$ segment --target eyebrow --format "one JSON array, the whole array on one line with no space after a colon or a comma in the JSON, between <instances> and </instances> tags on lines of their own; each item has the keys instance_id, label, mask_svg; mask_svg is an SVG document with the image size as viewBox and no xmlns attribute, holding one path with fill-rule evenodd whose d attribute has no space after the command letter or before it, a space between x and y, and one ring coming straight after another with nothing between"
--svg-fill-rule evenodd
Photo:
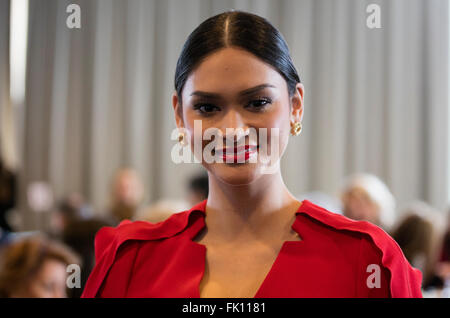
<instances>
[{"instance_id":1,"label":"eyebrow","mask_svg":"<svg viewBox=\"0 0 450 318\"><path fill-rule=\"evenodd\" d=\"M263 89L268 87L275 88L276 88L274 85L266 83L266 84L257 85L257 86L247 89L243 90L237 94L241 96L249 95ZM189 96L194 96L192 95L198 96L212 98L218 99L221 97L220 94L200 91L195 91Z\"/></svg>"}]
</instances>

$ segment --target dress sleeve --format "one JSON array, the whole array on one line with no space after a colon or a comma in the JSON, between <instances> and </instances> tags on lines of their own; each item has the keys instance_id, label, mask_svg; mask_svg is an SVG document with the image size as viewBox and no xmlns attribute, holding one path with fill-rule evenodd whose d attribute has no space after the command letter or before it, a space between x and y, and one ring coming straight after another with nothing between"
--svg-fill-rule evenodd
<instances>
[{"instance_id":1,"label":"dress sleeve","mask_svg":"<svg viewBox=\"0 0 450 318\"><path fill-rule=\"evenodd\" d=\"M97 265L102 257L110 248L110 247L115 235L115 228L111 227L102 227L97 233L95 237L94 245L95 247L95 265Z\"/></svg>"},{"instance_id":2,"label":"dress sleeve","mask_svg":"<svg viewBox=\"0 0 450 318\"><path fill-rule=\"evenodd\" d=\"M132 275L132 271L138 250L137 246L138 242L132 241L130 242L125 242L119 249L116 254L115 259L108 272L104 278L97 294L96 297L103 298L123 298L127 297L127 292L130 280Z\"/></svg>"},{"instance_id":3,"label":"dress sleeve","mask_svg":"<svg viewBox=\"0 0 450 318\"><path fill-rule=\"evenodd\" d=\"M368 238L363 237L360 242L358 254L359 254L357 269L357 296L364 298L387 298L391 297L389 283L390 277L390 273L382 264L382 256L379 250L378 250L370 243Z\"/></svg>"},{"instance_id":4,"label":"dress sleeve","mask_svg":"<svg viewBox=\"0 0 450 318\"><path fill-rule=\"evenodd\" d=\"M384 298L388 297L397 298L422 298L421 285L422 275L420 271L412 267L409 263L398 245L389 235L385 234L384 237L379 235L376 237L364 236L361 241L359 254L357 286L357 291L358 297L375 298Z\"/></svg>"},{"instance_id":5,"label":"dress sleeve","mask_svg":"<svg viewBox=\"0 0 450 318\"><path fill-rule=\"evenodd\" d=\"M95 238L95 266L90 274L83 291L82 298L105 297L125 297L128 281L137 251L136 246L137 242L130 241L123 244L118 244L118 238L117 227L105 227L99 230Z\"/></svg>"}]
</instances>

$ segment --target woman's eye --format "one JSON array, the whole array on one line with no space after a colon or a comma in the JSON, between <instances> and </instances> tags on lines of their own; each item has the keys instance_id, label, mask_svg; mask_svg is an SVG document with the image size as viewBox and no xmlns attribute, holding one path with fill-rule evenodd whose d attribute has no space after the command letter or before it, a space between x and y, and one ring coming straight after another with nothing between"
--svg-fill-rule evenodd
<instances>
[{"instance_id":1,"label":"woman's eye","mask_svg":"<svg viewBox=\"0 0 450 318\"><path fill-rule=\"evenodd\" d=\"M250 102L249 103L247 107L249 107L255 109L261 109L263 108L272 102L271 100L266 98L263 98L261 99L254 100Z\"/></svg>"},{"instance_id":2,"label":"woman's eye","mask_svg":"<svg viewBox=\"0 0 450 318\"><path fill-rule=\"evenodd\" d=\"M209 104L198 104L194 106L194 109L198 111L203 114L210 114L221 109L217 108L219 107Z\"/></svg>"}]
</instances>

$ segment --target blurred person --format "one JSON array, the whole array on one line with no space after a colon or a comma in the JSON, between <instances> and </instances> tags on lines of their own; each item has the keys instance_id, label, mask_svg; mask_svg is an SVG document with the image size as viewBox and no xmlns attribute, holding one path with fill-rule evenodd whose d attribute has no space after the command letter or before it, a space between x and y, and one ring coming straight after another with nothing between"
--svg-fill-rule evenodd
<instances>
[{"instance_id":1,"label":"blurred person","mask_svg":"<svg viewBox=\"0 0 450 318\"><path fill-rule=\"evenodd\" d=\"M7 215L9 211L15 207L16 203L16 197L17 193L16 188L16 176L13 172L8 170L0 156L0 228L5 232L12 232L13 230L11 226L7 220Z\"/></svg>"},{"instance_id":2,"label":"blurred person","mask_svg":"<svg viewBox=\"0 0 450 318\"><path fill-rule=\"evenodd\" d=\"M342 209L340 201L334 197L331 196L321 191L313 191L311 192L307 192L296 196L301 201L306 199L310 201L317 205L318 205L328 210L338 214L342 214Z\"/></svg>"},{"instance_id":3,"label":"blurred person","mask_svg":"<svg viewBox=\"0 0 450 318\"><path fill-rule=\"evenodd\" d=\"M382 228L388 233L395 222L395 210L396 204L395 199L387 186L375 175L364 173L359 173L347 177L342 188L341 197L343 208L343 214L347 217L354 220L370 222Z\"/></svg>"},{"instance_id":4,"label":"blurred person","mask_svg":"<svg viewBox=\"0 0 450 318\"><path fill-rule=\"evenodd\" d=\"M70 290L69 297L75 298L79 298L81 295L88 277L92 270L95 264L95 236L100 229L104 227L110 227L116 225L109 220L99 217L92 217L87 219L74 219L66 226L62 234L61 240L81 257L81 276L80 278L81 288L75 288Z\"/></svg>"},{"instance_id":5,"label":"blurred person","mask_svg":"<svg viewBox=\"0 0 450 318\"><path fill-rule=\"evenodd\" d=\"M450 280L450 226L448 227L446 231L443 240L442 248L440 254L439 261L437 266L438 268L437 272L439 276L440 277L444 280ZM450 220L448 223L450 224Z\"/></svg>"},{"instance_id":6,"label":"blurred person","mask_svg":"<svg viewBox=\"0 0 450 318\"><path fill-rule=\"evenodd\" d=\"M70 194L59 202L56 207L52 212L51 217L51 231L53 235L57 236L61 236L68 224L74 221L82 219L86 219L92 216L92 212L90 207L85 201L82 195L75 192Z\"/></svg>"},{"instance_id":7,"label":"blurred person","mask_svg":"<svg viewBox=\"0 0 450 318\"><path fill-rule=\"evenodd\" d=\"M444 232L441 248L439 252L439 258L436 266L434 286L439 290L438 296L441 297L450 298L450 209L447 213L447 217L446 228Z\"/></svg>"},{"instance_id":8,"label":"blurred person","mask_svg":"<svg viewBox=\"0 0 450 318\"><path fill-rule=\"evenodd\" d=\"M157 223L165 220L173 214L178 212L183 211L190 207L189 203L181 200L162 199L149 206L148 208L142 209L138 212L134 220L151 222L152 223Z\"/></svg>"},{"instance_id":9,"label":"blurred person","mask_svg":"<svg viewBox=\"0 0 450 318\"><path fill-rule=\"evenodd\" d=\"M226 298L260 297L264 298L335 297L421 297L421 273L410 265L393 239L380 228L368 222L355 221L329 211L307 200L298 201L285 185L281 172L281 159L291 136L299 136L302 129L304 89L290 55L288 47L282 35L269 21L257 15L241 11L228 11L206 19L188 36L177 61L172 99L175 121L179 130L178 145L188 146L208 172L208 198L185 211L174 214L163 222L153 224L146 222L125 222L116 227L101 229L96 237L96 264L83 291L83 297ZM212 130L221 132L214 136L225 143L214 148L203 134ZM270 133L265 140L251 140L250 129ZM202 158L207 146L213 152L216 160ZM194 123L202 122L201 131L194 132ZM250 157L260 159L250 163ZM194 144L201 147L194 152Z\"/></svg>"},{"instance_id":10,"label":"blurred person","mask_svg":"<svg viewBox=\"0 0 450 318\"><path fill-rule=\"evenodd\" d=\"M137 172L129 168L124 168L117 171L114 177L111 188L111 198L110 215L116 220L117 224L126 219L132 219L134 215L139 208L143 197L143 186Z\"/></svg>"},{"instance_id":11,"label":"blurred person","mask_svg":"<svg viewBox=\"0 0 450 318\"><path fill-rule=\"evenodd\" d=\"M81 288L71 289L68 297L79 298L88 276L94 265L94 242L96 233L103 227L108 226L114 226L116 222L107 217L94 217L90 205L86 202L81 194L77 193L72 193L60 201L52 214L52 220L51 233L52 237L62 242L68 246L80 256L82 260L81 273Z\"/></svg>"},{"instance_id":12,"label":"blurred person","mask_svg":"<svg viewBox=\"0 0 450 318\"><path fill-rule=\"evenodd\" d=\"M65 298L67 295L67 288L66 284L67 276L66 267L71 264L80 264L78 256L65 246L55 241L50 240L42 235L33 235L15 240L9 244L1 251L0 266L0 297L13 298Z\"/></svg>"},{"instance_id":13,"label":"blurred person","mask_svg":"<svg viewBox=\"0 0 450 318\"><path fill-rule=\"evenodd\" d=\"M402 217L398 222L393 231L392 236L399 245L408 261L415 267L422 271L423 275L423 287L426 289L434 278L436 265L438 260L441 245L442 231L441 226L442 222L439 217L439 212L433 209L430 205L425 202L418 201L410 203L403 211Z\"/></svg>"},{"instance_id":14,"label":"blurred person","mask_svg":"<svg viewBox=\"0 0 450 318\"><path fill-rule=\"evenodd\" d=\"M5 245L6 245L10 242L11 238L16 232L7 232L3 230L0 227L0 249Z\"/></svg>"},{"instance_id":15,"label":"blurred person","mask_svg":"<svg viewBox=\"0 0 450 318\"><path fill-rule=\"evenodd\" d=\"M189 180L188 189L188 200L190 204L190 206L192 206L204 200L208 197L208 178L207 174L201 174L193 177Z\"/></svg>"}]
</instances>

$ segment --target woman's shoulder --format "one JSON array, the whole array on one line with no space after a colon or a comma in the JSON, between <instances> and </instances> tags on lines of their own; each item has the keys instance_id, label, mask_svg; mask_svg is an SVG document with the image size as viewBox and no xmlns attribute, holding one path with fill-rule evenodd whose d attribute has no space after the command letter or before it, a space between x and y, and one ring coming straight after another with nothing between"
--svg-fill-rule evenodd
<instances>
[{"instance_id":1,"label":"woman's shoulder","mask_svg":"<svg viewBox=\"0 0 450 318\"><path fill-rule=\"evenodd\" d=\"M118 225L114 227L109 226L100 228L95 237L95 241L96 261L98 262L104 253L109 252L113 249L115 250L127 241L149 241L172 237L182 230L184 221L187 217L187 210L171 215L168 219L158 223L153 223L146 221L136 221L124 220Z\"/></svg>"},{"instance_id":2,"label":"woman's shoulder","mask_svg":"<svg viewBox=\"0 0 450 318\"><path fill-rule=\"evenodd\" d=\"M153 223L146 221L135 221L125 220L115 227L104 227L98 231L95 240L96 260L102 257L102 251L109 252L113 249L116 249L126 241L132 240L136 241L154 241L169 238L175 236L188 228L191 217L195 212L203 212L205 201L203 201L188 210L183 211L173 214L165 220L157 223Z\"/></svg>"},{"instance_id":3,"label":"woman's shoulder","mask_svg":"<svg viewBox=\"0 0 450 318\"><path fill-rule=\"evenodd\" d=\"M202 222L195 222L196 226L192 226L192 221L200 219L204 210L204 202L201 202L190 209L182 212L175 213L165 220L157 223L152 223L145 221L131 221L127 220L123 221L116 227L104 227L97 232L95 239L95 266L88 279L82 297L95 297L100 289L108 274L114 266L115 263L123 274L114 276L114 278L125 276L123 271L129 270L132 263L133 255L135 255L142 244L160 242L176 236L181 233L189 233L190 230L202 225Z\"/></svg>"},{"instance_id":4,"label":"woman's shoulder","mask_svg":"<svg viewBox=\"0 0 450 318\"><path fill-rule=\"evenodd\" d=\"M315 220L317 225L318 223L323 227L345 235L345 233L361 234L369 236L377 241L381 241L388 245L392 245L396 249L400 250L397 244L388 233L387 233L381 228L367 221L357 221L340 214L328 210L307 200L303 200L301 205L297 214L303 214Z\"/></svg>"},{"instance_id":5,"label":"woman's shoulder","mask_svg":"<svg viewBox=\"0 0 450 318\"><path fill-rule=\"evenodd\" d=\"M315 237L331 237L332 240L345 244L346 245L340 247L343 249L347 246L353 246L357 243L362 252L381 252L382 257L389 256L389 259L406 260L401 249L392 237L381 228L367 221L357 221L340 214L332 212L305 199L297 214L305 215L311 222L308 223L309 231L314 231Z\"/></svg>"},{"instance_id":6,"label":"woman's shoulder","mask_svg":"<svg viewBox=\"0 0 450 318\"><path fill-rule=\"evenodd\" d=\"M367 221L356 221L339 214L331 212L305 199L298 212L307 216L315 221L315 223L329 232L338 233L337 235L346 236L360 241L360 249L358 253L361 259L361 261L379 259L381 265L389 271L391 277L390 284L390 290L393 297L421 297L420 287L421 288L422 273L419 270L412 267L404 255L401 249L395 240L381 228Z\"/></svg>"}]
</instances>

